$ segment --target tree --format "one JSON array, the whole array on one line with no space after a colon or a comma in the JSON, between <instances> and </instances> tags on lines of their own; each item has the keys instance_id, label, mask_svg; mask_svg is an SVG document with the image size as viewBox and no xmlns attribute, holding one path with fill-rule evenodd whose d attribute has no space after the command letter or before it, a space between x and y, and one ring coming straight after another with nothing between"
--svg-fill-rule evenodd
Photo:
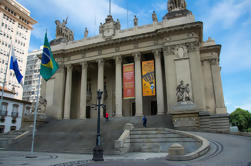
<instances>
[{"instance_id":1,"label":"tree","mask_svg":"<svg viewBox=\"0 0 251 166\"><path fill-rule=\"evenodd\" d=\"M242 108L237 108L235 111L230 114L230 123L233 125L238 126L238 127L240 131L244 131L248 129L251 125L251 113L250 115L249 111L241 109Z\"/></svg>"}]
</instances>

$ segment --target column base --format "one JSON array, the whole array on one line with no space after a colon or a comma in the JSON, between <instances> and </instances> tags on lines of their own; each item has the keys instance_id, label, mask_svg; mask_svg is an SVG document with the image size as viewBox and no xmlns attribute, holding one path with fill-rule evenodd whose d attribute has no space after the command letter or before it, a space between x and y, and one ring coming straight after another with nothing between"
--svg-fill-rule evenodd
<instances>
[{"instance_id":1,"label":"column base","mask_svg":"<svg viewBox=\"0 0 251 166\"><path fill-rule=\"evenodd\" d=\"M70 118L70 116L66 115L64 115L63 119L65 120L69 120Z\"/></svg>"},{"instance_id":2,"label":"column base","mask_svg":"<svg viewBox=\"0 0 251 166\"><path fill-rule=\"evenodd\" d=\"M222 108L216 108L216 114L227 114L227 112L226 107Z\"/></svg>"},{"instance_id":3,"label":"column base","mask_svg":"<svg viewBox=\"0 0 251 166\"><path fill-rule=\"evenodd\" d=\"M165 112L159 112L161 113L157 113L157 115L165 115Z\"/></svg>"},{"instance_id":4,"label":"column base","mask_svg":"<svg viewBox=\"0 0 251 166\"><path fill-rule=\"evenodd\" d=\"M121 114L116 114L115 117L123 117L123 115Z\"/></svg>"},{"instance_id":5,"label":"column base","mask_svg":"<svg viewBox=\"0 0 251 166\"><path fill-rule=\"evenodd\" d=\"M80 120L86 120L86 118L84 117L80 117Z\"/></svg>"}]
</instances>

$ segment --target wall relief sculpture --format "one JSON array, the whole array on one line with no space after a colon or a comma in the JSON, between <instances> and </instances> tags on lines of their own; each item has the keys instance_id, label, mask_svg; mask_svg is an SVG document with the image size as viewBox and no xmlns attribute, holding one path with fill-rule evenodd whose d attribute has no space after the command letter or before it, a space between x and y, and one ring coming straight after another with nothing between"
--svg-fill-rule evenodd
<instances>
[{"instance_id":1,"label":"wall relief sculpture","mask_svg":"<svg viewBox=\"0 0 251 166\"><path fill-rule=\"evenodd\" d=\"M190 86L188 83L185 85L183 80L181 80L176 89L177 102L184 104L191 104L193 103L190 95L190 90L189 86Z\"/></svg>"}]
</instances>

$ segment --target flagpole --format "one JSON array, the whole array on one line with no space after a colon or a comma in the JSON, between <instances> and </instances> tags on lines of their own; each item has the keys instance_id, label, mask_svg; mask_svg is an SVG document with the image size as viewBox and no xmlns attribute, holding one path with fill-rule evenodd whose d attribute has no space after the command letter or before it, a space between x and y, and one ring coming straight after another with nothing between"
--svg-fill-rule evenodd
<instances>
[{"instance_id":1,"label":"flagpole","mask_svg":"<svg viewBox=\"0 0 251 166\"><path fill-rule=\"evenodd\" d=\"M11 51L12 48L13 50L12 46L13 47L11 42L11 46L8 56L8 61L7 66L5 72L5 76L4 81L2 87L2 93L0 101L0 107L1 105L0 110L2 110L2 105L4 93L4 89L7 77L7 73L9 65L9 62Z\"/></svg>"},{"instance_id":2,"label":"flagpole","mask_svg":"<svg viewBox=\"0 0 251 166\"><path fill-rule=\"evenodd\" d=\"M37 116L37 112L39 100L40 83L41 78L40 73L39 76L39 82L38 80L39 84L39 87L37 91L36 102L35 110L34 115L33 131L32 136L32 141L31 150L31 154L25 157L30 158L34 158L38 157L34 155L34 145L35 139L34 141L35 137L36 127Z\"/></svg>"}]
</instances>

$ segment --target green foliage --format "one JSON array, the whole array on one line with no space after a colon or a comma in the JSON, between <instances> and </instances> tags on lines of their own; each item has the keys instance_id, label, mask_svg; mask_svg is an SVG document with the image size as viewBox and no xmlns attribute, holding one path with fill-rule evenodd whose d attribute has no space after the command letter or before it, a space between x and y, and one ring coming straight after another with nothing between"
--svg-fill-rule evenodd
<instances>
[{"instance_id":1,"label":"green foliage","mask_svg":"<svg viewBox=\"0 0 251 166\"><path fill-rule=\"evenodd\" d=\"M235 111L230 114L230 123L233 125L238 126L239 130L242 131L246 131L250 126L251 128L251 113L250 115L249 111L244 110L240 108L237 108Z\"/></svg>"},{"instance_id":2,"label":"green foliage","mask_svg":"<svg viewBox=\"0 0 251 166\"><path fill-rule=\"evenodd\" d=\"M249 127L247 131L250 132L251 132L251 126L250 129Z\"/></svg>"}]
</instances>

